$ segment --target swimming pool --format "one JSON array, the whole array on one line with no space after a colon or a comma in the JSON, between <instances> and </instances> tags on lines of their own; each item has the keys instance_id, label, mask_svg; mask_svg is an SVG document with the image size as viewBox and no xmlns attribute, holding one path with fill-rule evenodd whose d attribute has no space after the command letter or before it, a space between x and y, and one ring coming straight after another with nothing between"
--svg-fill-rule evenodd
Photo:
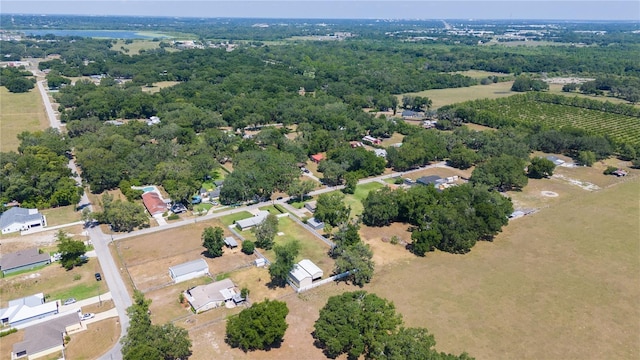
<instances>
[{"instance_id":1,"label":"swimming pool","mask_svg":"<svg viewBox=\"0 0 640 360\"><path fill-rule=\"evenodd\" d=\"M147 186L149 187L144 187L143 190L144 193L149 192L155 191L155 187L151 186Z\"/></svg>"}]
</instances>

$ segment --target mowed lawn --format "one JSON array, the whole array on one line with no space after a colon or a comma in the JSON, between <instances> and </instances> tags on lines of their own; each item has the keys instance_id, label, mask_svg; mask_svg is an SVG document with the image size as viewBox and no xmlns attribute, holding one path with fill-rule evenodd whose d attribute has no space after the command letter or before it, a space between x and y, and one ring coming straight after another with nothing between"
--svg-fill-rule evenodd
<instances>
[{"instance_id":1,"label":"mowed lawn","mask_svg":"<svg viewBox=\"0 0 640 360\"><path fill-rule=\"evenodd\" d=\"M16 136L24 131L33 131L45 129L49 126L44 107L39 93L37 87L26 93L11 93L4 87L0 87L0 152L16 151L19 145L19 141Z\"/></svg>"},{"instance_id":2,"label":"mowed lawn","mask_svg":"<svg viewBox=\"0 0 640 360\"><path fill-rule=\"evenodd\" d=\"M68 359L94 359L105 353L119 340L120 330L119 321L115 318L110 318L88 325L86 330L71 335L71 339L65 348L65 354Z\"/></svg>"},{"instance_id":3,"label":"mowed lawn","mask_svg":"<svg viewBox=\"0 0 640 360\"><path fill-rule=\"evenodd\" d=\"M379 189L385 186L378 182L371 182L369 183L357 185L356 189L354 194L349 194L345 195L344 203L351 208L350 218L354 218L357 216L361 215L364 209L362 202L368 195L370 191Z\"/></svg>"},{"instance_id":4,"label":"mowed lawn","mask_svg":"<svg viewBox=\"0 0 640 360\"><path fill-rule=\"evenodd\" d=\"M423 257L390 265L378 270L372 282L366 289L393 301L409 326L425 326L435 335L438 350L456 353L465 351L479 359L559 359L564 358L585 359L640 358L640 284L638 277L640 266L638 189L640 181L636 178L599 191L583 193L532 215L513 221L492 243L480 242L468 255L454 255L443 253L430 253Z\"/></svg>"}]
</instances>

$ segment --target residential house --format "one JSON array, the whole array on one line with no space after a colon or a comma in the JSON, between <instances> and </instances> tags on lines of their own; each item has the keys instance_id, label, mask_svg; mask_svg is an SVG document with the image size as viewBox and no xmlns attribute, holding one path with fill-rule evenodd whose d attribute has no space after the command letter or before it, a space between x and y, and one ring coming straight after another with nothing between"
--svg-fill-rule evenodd
<instances>
[{"instance_id":1,"label":"residential house","mask_svg":"<svg viewBox=\"0 0 640 360\"><path fill-rule=\"evenodd\" d=\"M198 259L192 261L169 267L169 274L173 281L177 283L185 281L199 277L209 275L209 270L208 265L204 259Z\"/></svg>"},{"instance_id":2,"label":"residential house","mask_svg":"<svg viewBox=\"0 0 640 360\"><path fill-rule=\"evenodd\" d=\"M386 158L387 154L387 151L384 149L374 149L374 151L375 155L379 157Z\"/></svg>"},{"instance_id":3,"label":"residential house","mask_svg":"<svg viewBox=\"0 0 640 360\"><path fill-rule=\"evenodd\" d=\"M223 305L227 302L233 301L234 303L238 303L244 300L239 295L236 291L235 285L229 278L205 285L197 286L184 292L185 297L197 314Z\"/></svg>"},{"instance_id":4,"label":"residential house","mask_svg":"<svg viewBox=\"0 0 640 360\"><path fill-rule=\"evenodd\" d=\"M436 186L436 187L441 184L446 182L446 180L437 175L431 175L429 176L424 176L417 179L416 182L418 184Z\"/></svg>"},{"instance_id":5,"label":"residential house","mask_svg":"<svg viewBox=\"0 0 640 360\"><path fill-rule=\"evenodd\" d=\"M310 157L313 162L318 163L324 159L326 157L323 154L319 153L317 154L311 155Z\"/></svg>"},{"instance_id":6,"label":"residential house","mask_svg":"<svg viewBox=\"0 0 640 360\"><path fill-rule=\"evenodd\" d=\"M235 223L238 228L242 231L243 231L250 228L262 223L267 217L269 214L269 212L265 210L261 210L254 216L246 219L238 220Z\"/></svg>"},{"instance_id":7,"label":"residential house","mask_svg":"<svg viewBox=\"0 0 640 360\"><path fill-rule=\"evenodd\" d=\"M78 313L71 313L66 315L32 326L26 328L24 334L23 341L13 344L12 359L17 359L25 357L30 360L46 356L64 350L64 337L70 332L78 330L82 327Z\"/></svg>"},{"instance_id":8,"label":"residential house","mask_svg":"<svg viewBox=\"0 0 640 360\"><path fill-rule=\"evenodd\" d=\"M39 293L37 294L9 301L8 307L0 309L0 325L5 326L16 326L53 315L58 314L58 306L57 302L45 302L44 293Z\"/></svg>"},{"instance_id":9,"label":"residential house","mask_svg":"<svg viewBox=\"0 0 640 360\"><path fill-rule=\"evenodd\" d=\"M16 207L12 207L0 215L0 228L2 234L6 234L20 231L24 231L36 227L46 227L46 220L45 216L38 212L38 209L31 209Z\"/></svg>"},{"instance_id":10,"label":"residential house","mask_svg":"<svg viewBox=\"0 0 640 360\"><path fill-rule=\"evenodd\" d=\"M410 110L404 110L401 114L402 118L406 120L421 120L425 118L425 113L423 112L418 112Z\"/></svg>"},{"instance_id":11,"label":"residential house","mask_svg":"<svg viewBox=\"0 0 640 360\"><path fill-rule=\"evenodd\" d=\"M167 211L167 206L163 200L157 192L151 191L152 192L147 192L142 195L143 204L151 215L154 216L160 214L162 214Z\"/></svg>"},{"instance_id":12,"label":"residential house","mask_svg":"<svg viewBox=\"0 0 640 360\"><path fill-rule=\"evenodd\" d=\"M34 247L3 255L0 259L0 271L5 275L15 272L24 270L33 269L33 268L51 263L51 258L48 253L40 253L38 248Z\"/></svg>"}]
</instances>

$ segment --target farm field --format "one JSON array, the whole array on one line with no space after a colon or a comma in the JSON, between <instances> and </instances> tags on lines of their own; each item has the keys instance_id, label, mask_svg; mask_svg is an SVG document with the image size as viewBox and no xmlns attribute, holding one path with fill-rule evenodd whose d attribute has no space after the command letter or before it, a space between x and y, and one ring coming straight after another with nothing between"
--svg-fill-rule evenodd
<instances>
[{"instance_id":1,"label":"farm field","mask_svg":"<svg viewBox=\"0 0 640 360\"><path fill-rule=\"evenodd\" d=\"M26 93L11 93L4 87L0 87L0 152L17 151L20 142L17 138L18 134L24 131L30 131L43 130L49 126L44 107L37 86Z\"/></svg>"},{"instance_id":2,"label":"farm field","mask_svg":"<svg viewBox=\"0 0 640 360\"><path fill-rule=\"evenodd\" d=\"M408 93L397 96L400 104L402 100L402 96L406 95L415 96L425 96L432 100L432 108L437 109L443 106L466 101L480 99L494 99L513 95L518 93L510 91L513 82L503 82L487 85L477 85L469 87L442 89L435 89L412 93Z\"/></svg>"},{"instance_id":3,"label":"farm field","mask_svg":"<svg viewBox=\"0 0 640 360\"><path fill-rule=\"evenodd\" d=\"M552 128L558 128L564 126L571 126L583 129L597 135L607 135L617 141L636 144L640 143L640 120L635 117L611 113L565 105L548 103L528 100L520 96L517 101L506 101L499 99L474 106L477 110L487 110L501 118L513 119L515 121L526 124L541 123Z\"/></svg>"}]
</instances>

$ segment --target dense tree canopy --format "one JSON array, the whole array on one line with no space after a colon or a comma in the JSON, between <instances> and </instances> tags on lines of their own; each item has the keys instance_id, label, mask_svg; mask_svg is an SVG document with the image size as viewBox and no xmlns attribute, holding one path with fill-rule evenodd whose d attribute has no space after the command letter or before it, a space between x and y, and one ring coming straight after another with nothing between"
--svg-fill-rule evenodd
<instances>
[{"instance_id":1,"label":"dense tree canopy","mask_svg":"<svg viewBox=\"0 0 640 360\"><path fill-rule=\"evenodd\" d=\"M256 350L267 350L273 347L277 347L282 341L285 332L288 326L286 322L286 317L289 311L287 307L286 303L276 300L272 301L267 299L262 302L255 303L249 308L243 310L236 316L232 317L227 320L226 331L226 342L233 347L237 347L245 351Z\"/></svg>"},{"instance_id":2,"label":"dense tree canopy","mask_svg":"<svg viewBox=\"0 0 640 360\"><path fill-rule=\"evenodd\" d=\"M224 234L223 229L217 226L215 228L208 225L203 231L202 235L203 245L206 249L207 254L211 257L218 257L222 256L223 252L224 242Z\"/></svg>"},{"instance_id":3,"label":"dense tree canopy","mask_svg":"<svg viewBox=\"0 0 640 360\"><path fill-rule=\"evenodd\" d=\"M62 230L59 230L56 236L56 242L58 243L57 250L61 254L60 263L65 269L69 270L76 266L80 265L87 260L82 258L86 252L86 247L83 241L74 240Z\"/></svg>"}]
</instances>

